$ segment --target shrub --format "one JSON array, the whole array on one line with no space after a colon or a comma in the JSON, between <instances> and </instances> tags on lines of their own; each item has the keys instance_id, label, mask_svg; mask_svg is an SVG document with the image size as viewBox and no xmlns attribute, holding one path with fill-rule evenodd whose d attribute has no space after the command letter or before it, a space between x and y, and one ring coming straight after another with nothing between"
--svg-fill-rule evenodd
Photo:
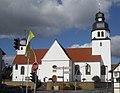
<instances>
[{"instance_id":1,"label":"shrub","mask_svg":"<svg viewBox=\"0 0 120 93\"><path fill-rule=\"evenodd\" d=\"M70 89L73 90L75 89L75 87L73 83L69 83Z\"/></svg>"},{"instance_id":2,"label":"shrub","mask_svg":"<svg viewBox=\"0 0 120 93\"><path fill-rule=\"evenodd\" d=\"M116 81L119 82L120 82L120 77L116 78Z\"/></svg>"},{"instance_id":3,"label":"shrub","mask_svg":"<svg viewBox=\"0 0 120 93\"><path fill-rule=\"evenodd\" d=\"M77 90L81 90L82 89L81 86L77 86Z\"/></svg>"},{"instance_id":4,"label":"shrub","mask_svg":"<svg viewBox=\"0 0 120 93\"><path fill-rule=\"evenodd\" d=\"M64 90L69 90L69 86L64 86Z\"/></svg>"},{"instance_id":5,"label":"shrub","mask_svg":"<svg viewBox=\"0 0 120 93\"><path fill-rule=\"evenodd\" d=\"M102 80L98 77L100 76L95 76L91 79L95 82L100 82Z\"/></svg>"},{"instance_id":6,"label":"shrub","mask_svg":"<svg viewBox=\"0 0 120 93\"><path fill-rule=\"evenodd\" d=\"M36 87L38 88L42 86L42 82L39 80L37 83Z\"/></svg>"},{"instance_id":7,"label":"shrub","mask_svg":"<svg viewBox=\"0 0 120 93\"><path fill-rule=\"evenodd\" d=\"M83 80L83 82L87 79L85 78L81 79Z\"/></svg>"}]
</instances>

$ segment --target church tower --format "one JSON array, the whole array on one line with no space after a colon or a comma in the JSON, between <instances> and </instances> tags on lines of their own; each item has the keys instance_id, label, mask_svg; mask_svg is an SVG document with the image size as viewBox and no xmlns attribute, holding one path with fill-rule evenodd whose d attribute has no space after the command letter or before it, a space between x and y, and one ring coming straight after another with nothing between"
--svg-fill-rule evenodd
<instances>
[{"instance_id":1,"label":"church tower","mask_svg":"<svg viewBox=\"0 0 120 93\"><path fill-rule=\"evenodd\" d=\"M105 21L105 17L103 13L99 11L96 15L95 22L92 27L92 32L91 30L92 36L92 55L101 55L102 60L105 67L107 67L107 69L106 74L110 69L111 71L111 47L110 32L109 27L107 23ZM110 74L108 74L108 79L110 79Z\"/></svg>"},{"instance_id":2,"label":"church tower","mask_svg":"<svg viewBox=\"0 0 120 93\"><path fill-rule=\"evenodd\" d=\"M17 55L25 55L26 47L27 42L26 38L22 38L20 41L19 51L18 49L17 51Z\"/></svg>"}]
</instances>

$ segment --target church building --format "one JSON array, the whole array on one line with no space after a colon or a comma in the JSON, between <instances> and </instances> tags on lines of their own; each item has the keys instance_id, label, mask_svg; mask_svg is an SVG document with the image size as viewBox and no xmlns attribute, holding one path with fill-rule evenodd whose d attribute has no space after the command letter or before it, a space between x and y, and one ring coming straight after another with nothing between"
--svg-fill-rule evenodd
<instances>
[{"instance_id":1,"label":"church building","mask_svg":"<svg viewBox=\"0 0 120 93\"><path fill-rule=\"evenodd\" d=\"M108 24L105 21L105 17L103 13L99 11L96 15L94 24L93 24L91 33L92 35L91 39L92 43L92 46L88 48L87 47L81 48L64 48L56 39L50 47L49 49L31 49L30 52L30 56L29 58L25 56L26 44L26 39L21 39L20 43L20 47L18 51L17 49L17 54L13 62L13 74L12 81L25 81L27 77L29 79L32 71L32 65L35 61L35 57L36 57L38 64L38 69L37 71L38 79L42 81L43 83L44 81L47 82L53 80L62 82L63 80L66 82L73 81L77 80L75 81L93 82L92 78L95 76L99 76L102 82L104 82L111 79L111 75L109 72L111 69L111 45L110 32Z\"/></svg>"}]
</instances>

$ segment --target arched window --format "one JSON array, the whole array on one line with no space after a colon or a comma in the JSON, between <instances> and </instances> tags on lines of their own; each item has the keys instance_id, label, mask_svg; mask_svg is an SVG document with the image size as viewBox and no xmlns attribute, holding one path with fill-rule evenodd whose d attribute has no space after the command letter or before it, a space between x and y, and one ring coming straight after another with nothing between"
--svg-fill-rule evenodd
<instances>
[{"instance_id":1,"label":"arched window","mask_svg":"<svg viewBox=\"0 0 120 93\"><path fill-rule=\"evenodd\" d=\"M88 63L85 68L86 74L86 75L90 75L91 73L91 67Z\"/></svg>"},{"instance_id":2,"label":"arched window","mask_svg":"<svg viewBox=\"0 0 120 93\"><path fill-rule=\"evenodd\" d=\"M102 46L102 42L100 42L100 46Z\"/></svg>"},{"instance_id":3,"label":"arched window","mask_svg":"<svg viewBox=\"0 0 120 93\"><path fill-rule=\"evenodd\" d=\"M106 70L105 65L102 65L101 68L101 75L106 75Z\"/></svg>"},{"instance_id":4,"label":"arched window","mask_svg":"<svg viewBox=\"0 0 120 93\"><path fill-rule=\"evenodd\" d=\"M15 70L18 70L18 64L15 64Z\"/></svg>"},{"instance_id":5,"label":"arched window","mask_svg":"<svg viewBox=\"0 0 120 93\"><path fill-rule=\"evenodd\" d=\"M23 47L21 47L21 50L23 50Z\"/></svg>"},{"instance_id":6,"label":"arched window","mask_svg":"<svg viewBox=\"0 0 120 93\"><path fill-rule=\"evenodd\" d=\"M104 36L104 32L102 30L101 35L103 38Z\"/></svg>"},{"instance_id":7,"label":"arched window","mask_svg":"<svg viewBox=\"0 0 120 93\"><path fill-rule=\"evenodd\" d=\"M25 69L25 67L23 65L21 68L21 75L24 75Z\"/></svg>"},{"instance_id":8,"label":"arched window","mask_svg":"<svg viewBox=\"0 0 120 93\"><path fill-rule=\"evenodd\" d=\"M98 37L100 37L100 32L97 32Z\"/></svg>"},{"instance_id":9,"label":"arched window","mask_svg":"<svg viewBox=\"0 0 120 93\"><path fill-rule=\"evenodd\" d=\"M79 65L75 65L75 75L80 75L80 69Z\"/></svg>"}]
</instances>

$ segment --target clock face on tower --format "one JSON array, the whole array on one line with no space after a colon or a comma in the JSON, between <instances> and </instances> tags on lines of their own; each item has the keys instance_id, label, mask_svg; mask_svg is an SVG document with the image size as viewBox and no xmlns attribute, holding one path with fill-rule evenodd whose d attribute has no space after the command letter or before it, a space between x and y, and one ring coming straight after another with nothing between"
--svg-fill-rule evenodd
<instances>
[{"instance_id":1,"label":"clock face on tower","mask_svg":"<svg viewBox=\"0 0 120 93\"><path fill-rule=\"evenodd\" d=\"M21 40L20 43L20 45L26 45L27 41L26 43L26 40Z\"/></svg>"}]
</instances>

